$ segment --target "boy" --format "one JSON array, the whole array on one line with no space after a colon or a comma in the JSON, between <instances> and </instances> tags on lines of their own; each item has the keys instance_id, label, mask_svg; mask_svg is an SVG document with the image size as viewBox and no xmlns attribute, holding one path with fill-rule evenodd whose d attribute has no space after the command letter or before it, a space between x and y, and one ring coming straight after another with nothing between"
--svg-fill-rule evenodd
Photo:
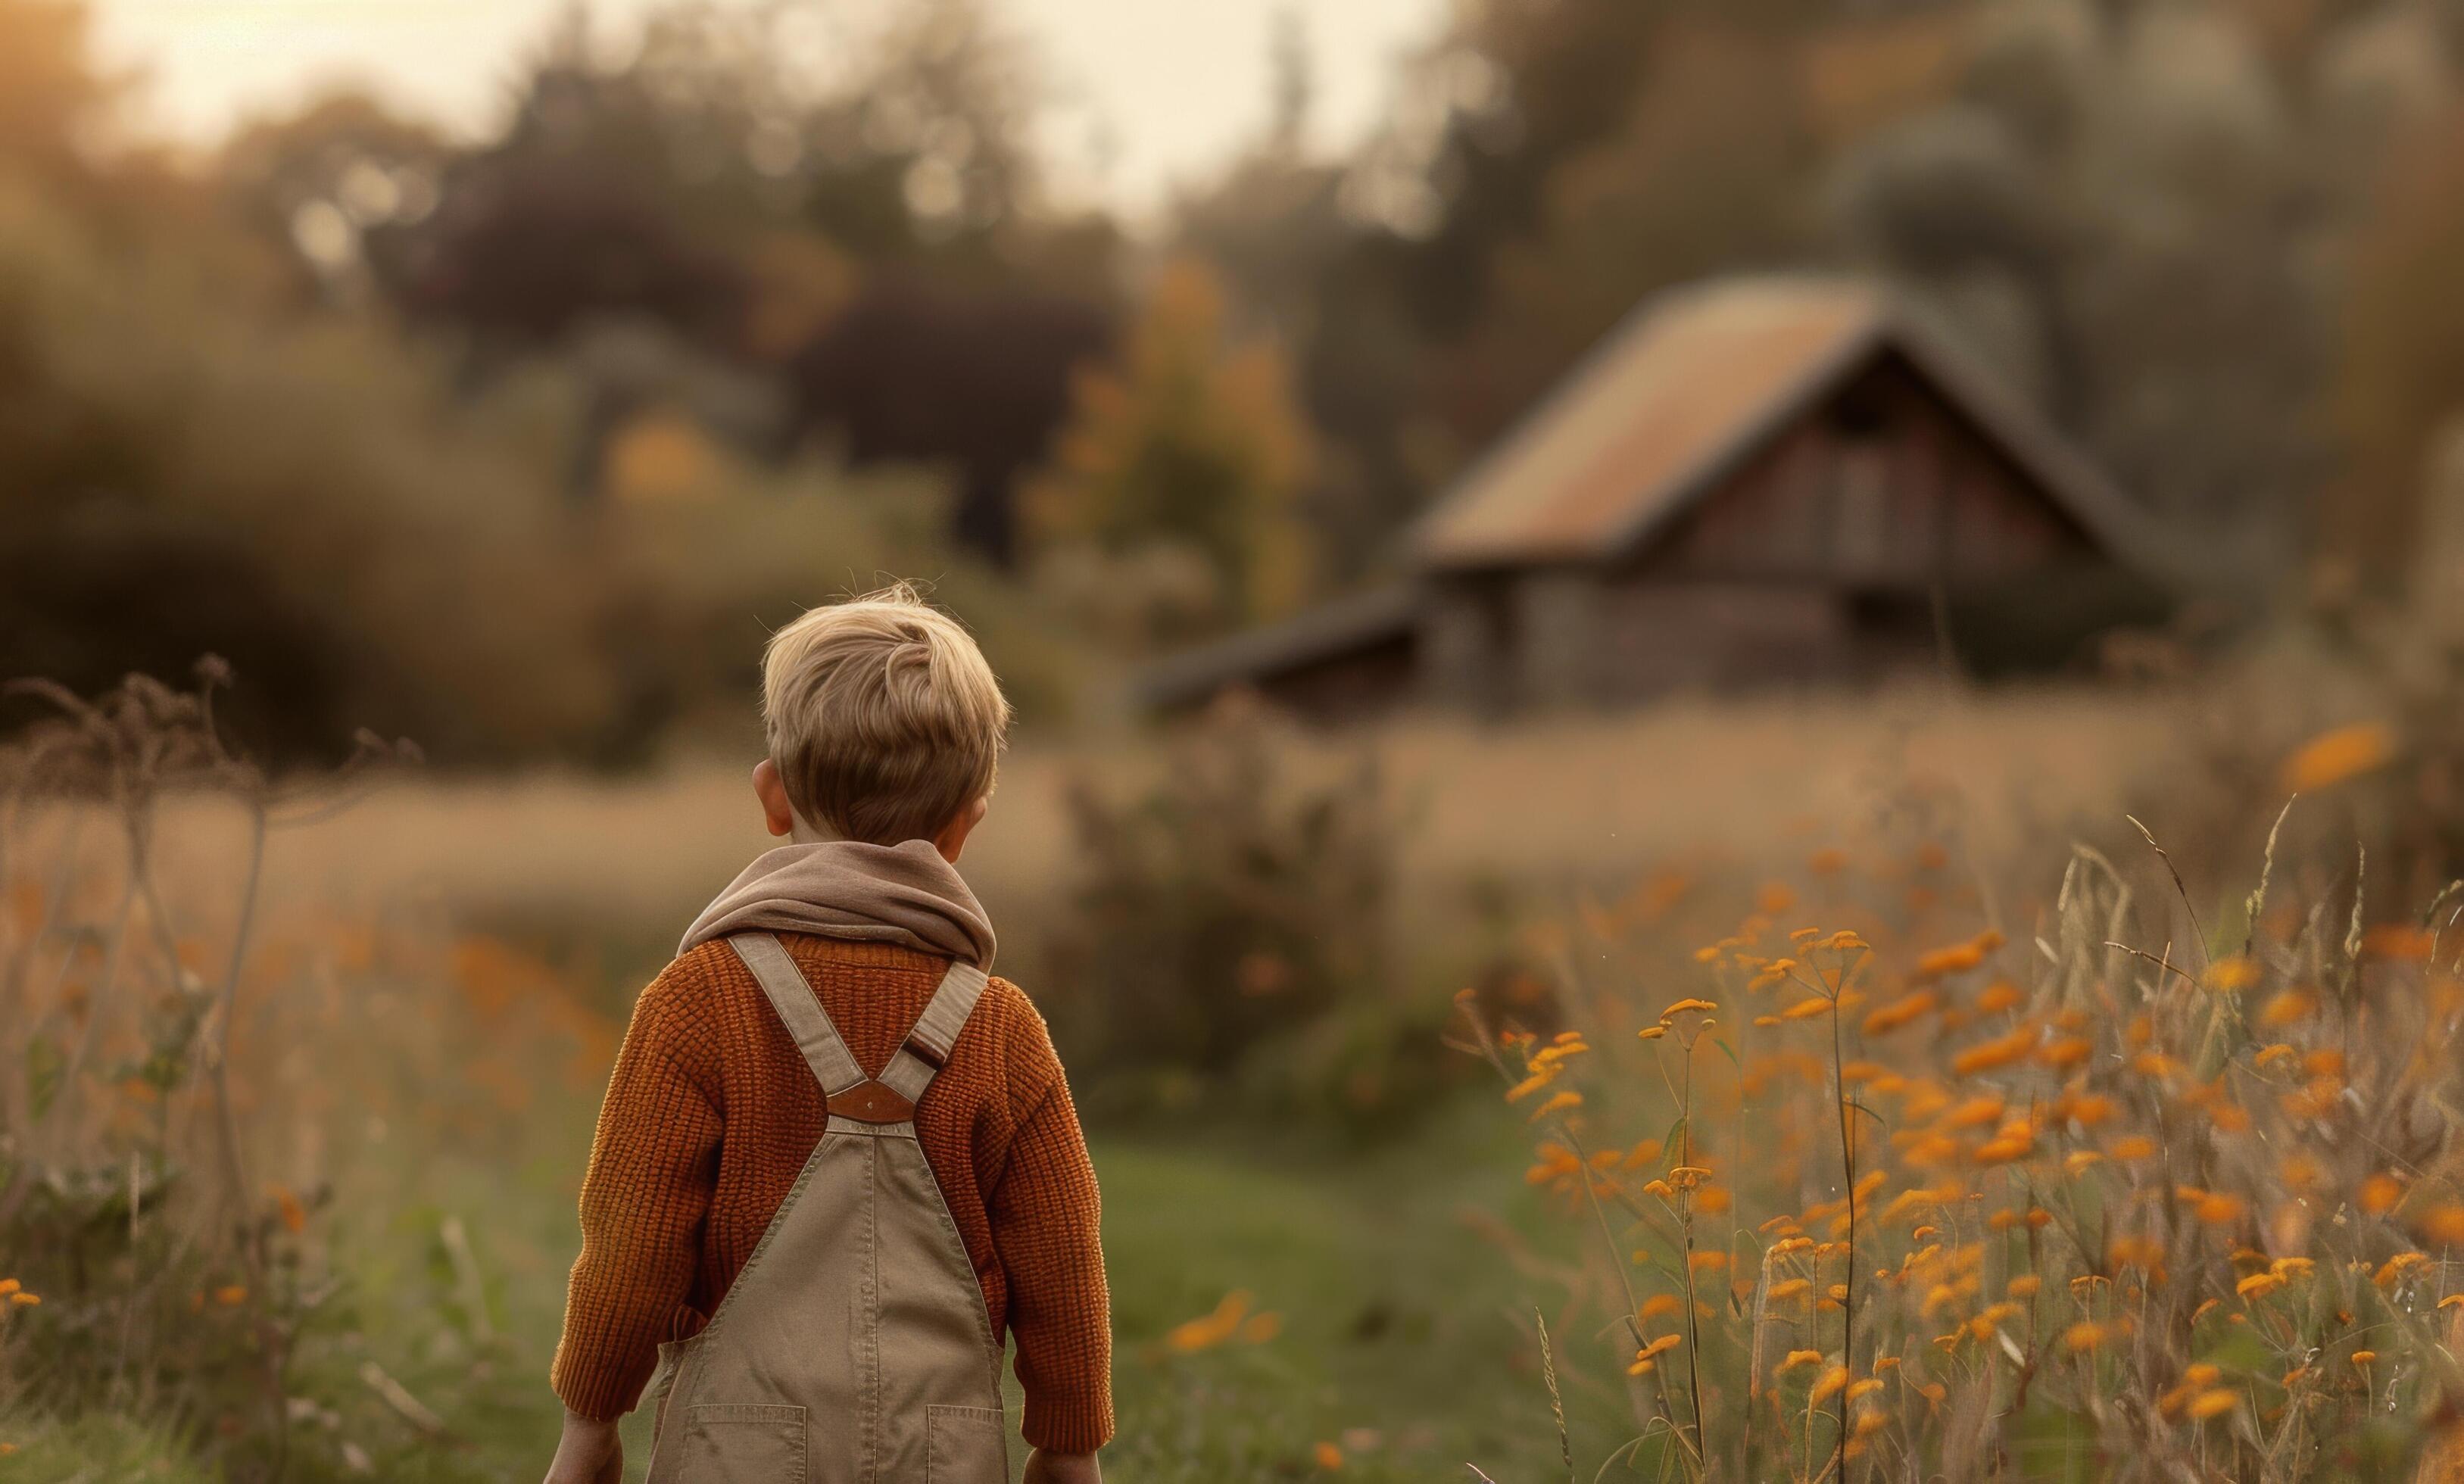
<instances>
[{"instance_id":1,"label":"boy","mask_svg":"<svg viewBox=\"0 0 2464 1484\"><path fill-rule=\"evenodd\" d=\"M567 1414L547 1484L613 1484L623 1476L615 1422L653 1385L652 1483L785 1479L835 1484L1007 1484L999 1378L1002 1328L1015 1339L1034 1484L1096 1484L1095 1453L1111 1437L1109 1306L1098 1236L1098 1192L1070 1096L1043 1021L1020 990L986 975L995 937L954 864L987 809L1010 712L988 665L964 630L904 587L809 612L773 637L762 658L767 753L753 781L769 832L791 841L759 857L693 924L675 959L641 995L612 1075L580 1201L583 1241L551 1378Z\"/></svg>"}]
</instances>

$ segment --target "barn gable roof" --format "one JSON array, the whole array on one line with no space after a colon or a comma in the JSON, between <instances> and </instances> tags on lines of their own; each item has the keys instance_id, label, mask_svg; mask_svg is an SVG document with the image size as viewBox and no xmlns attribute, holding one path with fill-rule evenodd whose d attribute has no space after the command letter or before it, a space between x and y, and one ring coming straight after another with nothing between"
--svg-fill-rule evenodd
<instances>
[{"instance_id":1,"label":"barn gable roof","mask_svg":"<svg viewBox=\"0 0 2464 1484\"><path fill-rule=\"evenodd\" d=\"M1133 687L1134 700L1143 708L1168 709L1196 704L1226 687L1256 681L1412 637L1418 607L1417 596L1407 585L1374 589L1329 600L1282 622L1253 629L1163 660L1140 674Z\"/></svg>"},{"instance_id":2,"label":"barn gable roof","mask_svg":"<svg viewBox=\"0 0 2464 1484\"><path fill-rule=\"evenodd\" d=\"M1615 560L1631 553L1708 492L1791 423L1883 352L1897 351L2111 555L2171 585L2189 584L2158 529L2060 435L1884 287L1870 280L1805 275L1723 277L1645 300L1442 497L1412 534L1412 565L1428 572Z\"/></svg>"}]
</instances>

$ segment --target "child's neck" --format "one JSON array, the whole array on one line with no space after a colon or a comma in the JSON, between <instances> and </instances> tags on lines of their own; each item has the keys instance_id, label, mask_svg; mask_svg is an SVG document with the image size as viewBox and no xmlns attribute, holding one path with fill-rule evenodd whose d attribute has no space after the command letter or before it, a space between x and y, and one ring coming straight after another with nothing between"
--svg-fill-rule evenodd
<instances>
[{"instance_id":1,"label":"child's neck","mask_svg":"<svg viewBox=\"0 0 2464 1484\"><path fill-rule=\"evenodd\" d=\"M826 827L814 825L803 818L800 811L791 815L792 825L788 840L789 844L806 844L837 841L845 838Z\"/></svg>"}]
</instances>

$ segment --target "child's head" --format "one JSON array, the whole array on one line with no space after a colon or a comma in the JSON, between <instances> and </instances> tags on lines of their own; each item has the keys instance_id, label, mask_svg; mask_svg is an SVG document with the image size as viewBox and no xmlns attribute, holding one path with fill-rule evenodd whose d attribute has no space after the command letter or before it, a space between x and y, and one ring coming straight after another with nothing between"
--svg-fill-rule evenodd
<instances>
[{"instance_id":1,"label":"child's head","mask_svg":"<svg viewBox=\"0 0 2464 1484\"><path fill-rule=\"evenodd\" d=\"M773 832L785 835L795 820L847 840L883 844L931 839L953 858L992 790L1011 711L991 668L967 631L902 583L872 595L810 610L771 637L763 655L763 712L769 757L756 778Z\"/></svg>"}]
</instances>

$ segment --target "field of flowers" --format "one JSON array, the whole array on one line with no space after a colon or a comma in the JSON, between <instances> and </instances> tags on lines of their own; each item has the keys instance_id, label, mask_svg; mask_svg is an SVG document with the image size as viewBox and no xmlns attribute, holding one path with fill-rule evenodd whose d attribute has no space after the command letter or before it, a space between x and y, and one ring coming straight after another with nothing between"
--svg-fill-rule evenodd
<instances>
[{"instance_id":1,"label":"field of flowers","mask_svg":"<svg viewBox=\"0 0 2464 1484\"><path fill-rule=\"evenodd\" d=\"M1538 1142L1529 1176L1592 1241L1588 1295L1553 1326L1556 1368L1601 1364L1621 1381L1631 1420L1621 1444L1578 1465L1687 1478L2391 1478L2440 1474L2439 1439L2464 1401L2464 1370L2443 1340L2464 1294L2464 1189L2451 1145L2464 1098L2454 1037L2464 1007L2454 886L2399 915L2370 898L2366 858L2278 860L2278 821L2240 900L2203 911L2159 840L2140 829L2128 857L2078 846L2050 898L1999 897L1936 839L1872 837L1857 850L1820 849L1727 925L1680 880L1655 881L1535 945L1562 988L1463 999L1463 1023ZM2285 764L2288 787L2324 793L2387 760L2385 733L2360 727L2322 734ZM1666 962L1686 914L1700 940L1683 970Z\"/></svg>"},{"instance_id":2,"label":"field of flowers","mask_svg":"<svg viewBox=\"0 0 2464 1484\"><path fill-rule=\"evenodd\" d=\"M1387 775L1426 797L1398 893L1419 966L1510 877L1511 940L1485 944L1454 1014L1457 1066L1493 1069L1498 1093L1446 1098L1376 1130L1195 1111L1094 1126L1115 1298L1121 1478L2409 1478L2433 1455L2464 1383L2443 1340L2463 1293L2464 1197L2454 1158L2457 897L2416 887L2421 862L2376 846L2406 815L2370 800L2396 744L2372 727L2326 732L2265 780L2290 810L2243 861L2166 838L2189 800L2167 797L2132 830L2111 757L2164 732L2164 714L2080 713L2027 697L1908 725L1881 709L1708 711L1485 740L1441 730L1392 738ZM735 774L634 784L429 785L364 797L379 753L331 778L274 782L221 750L205 692L140 687L79 708L11 760L0 857L0 1479L506 1479L539 1468L557 1412L545 1386L590 1121L631 991L663 955L666 928L747 844ZM1005 922L1035 922L1057 829L1053 765L1030 754L1012 774L979 880ZM2025 781L1980 809L1954 800L1943 760Z\"/></svg>"}]
</instances>

